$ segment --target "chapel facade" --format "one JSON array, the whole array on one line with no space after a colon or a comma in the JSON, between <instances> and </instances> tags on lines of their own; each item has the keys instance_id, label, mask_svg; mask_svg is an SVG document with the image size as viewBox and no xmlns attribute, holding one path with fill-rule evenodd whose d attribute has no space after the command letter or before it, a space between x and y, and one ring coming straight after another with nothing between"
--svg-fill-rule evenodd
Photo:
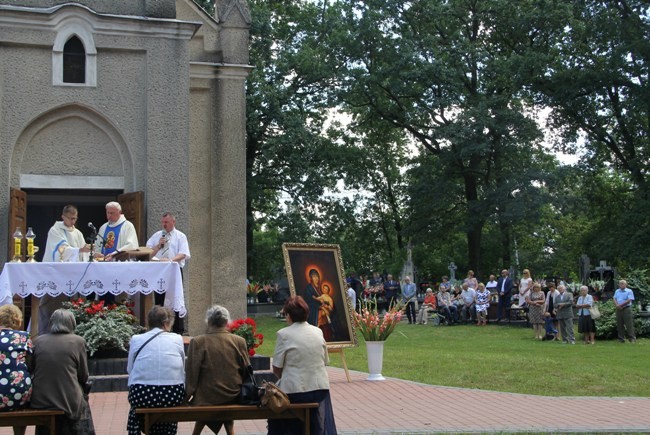
<instances>
[{"instance_id":1,"label":"chapel facade","mask_svg":"<svg viewBox=\"0 0 650 435\"><path fill-rule=\"evenodd\" d=\"M204 332L203 317L207 306L216 302L228 307L235 318L246 315L245 297L246 251L245 80L250 69L248 55L250 13L245 0L218 0L212 17L191 0L0 0L0 266L11 259L11 236L17 227L32 227L37 234L36 245L44 247L48 229L60 216L62 207L70 202L79 208L79 229L88 236L87 221L98 226L105 222L104 203L120 199L128 219L135 223L141 247L160 226L161 215L168 211L176 215L178 229L187 234L192 257L184 269L185 302L188 312L187 328L192 335Z\"/></svg>"}]
</instances>

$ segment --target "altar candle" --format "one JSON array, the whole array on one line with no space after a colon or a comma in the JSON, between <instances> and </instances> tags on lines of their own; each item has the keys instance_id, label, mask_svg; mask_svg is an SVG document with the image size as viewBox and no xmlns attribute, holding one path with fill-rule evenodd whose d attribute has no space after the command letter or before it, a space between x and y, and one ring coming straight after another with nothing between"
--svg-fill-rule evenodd
<instances>
[{"instance_id":1,"label":"altar candle","mask_svg":"<svg viewBox=\"0 0 650 435\"><path fill-rule=\"evenodd\" d=\"M14 256L16 257L20 257L21 255L21 239L19 238L14 238L15 245L14 248Z\"/></svg>"}]
</instances>

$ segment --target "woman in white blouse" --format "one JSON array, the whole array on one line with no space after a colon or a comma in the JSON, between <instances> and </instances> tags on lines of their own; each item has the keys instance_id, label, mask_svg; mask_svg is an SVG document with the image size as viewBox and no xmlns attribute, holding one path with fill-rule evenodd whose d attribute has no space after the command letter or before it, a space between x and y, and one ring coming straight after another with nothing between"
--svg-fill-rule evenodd
<instances>
[{"instance_id":1,"label":"woman in white blouse","mask_svg":"<svg viewBox=\"0 0 650 435\"><path fill-rule=\"evenodd\" d=\"M523 269L523 276L520 280L519 285L519 307L522 307L524 305L533 285L533 280L528 269Z\"/></svg>"},{"instance_id":2,"label":"woman in white blouse","mask_svg":"<svg viewBox=\"0 0 650 435\"><path fill-rule=\"evenodd\" d=\"M580 295L575 306L578 310L579 319L578 326L578 332L583 334L585 344L595 344L595 335L596 329L595 322L592 318L589 309L593 306L594 302L593 297L588 294L588 287L583 285L580 289Z\"/></svg>"},{"instance_id":3,"label":"woman in white blouse","mask_svg":"<svg viewBox=\"0 0 650 435\"><path fill-rule=\"evenodd\" d=\"M319 407L310 411L310 435L335 435L337 434L329 388L329 382L326 365L329 361L327 346L320 329L307 323L309 310L308 305L301 296L295 296L288 299L285 304L283 310L288 326L278 331L276 345L272 362L273 373L279 378L278 385L288 396L291 403L302 403L317 402ZM302 434L302 421L295 419L289 420L269 419L268 424L268 435L281 435Z\"/></svg>"},{"instance_id":4,"label":"woman in white blouse","mask_svg":"<svg viewBox=\"0 0 650 435\"><path fill-rule=\"evenodd\" d=\"M132 336L130 343L127 370L129 374L128 383L129 390L128 399L131 406L128 417L127 430L129 435L141 435L141 430L138 419L135 413L136 408L166 407L179 406L185 398L185 356L182 336L171 332L175 317L172 311L162 306L155 306L148 312L148 324L151 329L146 333ZM152 426L150 434L177 434L177 423L158 423Z\"/></svg>"}]
</instances>

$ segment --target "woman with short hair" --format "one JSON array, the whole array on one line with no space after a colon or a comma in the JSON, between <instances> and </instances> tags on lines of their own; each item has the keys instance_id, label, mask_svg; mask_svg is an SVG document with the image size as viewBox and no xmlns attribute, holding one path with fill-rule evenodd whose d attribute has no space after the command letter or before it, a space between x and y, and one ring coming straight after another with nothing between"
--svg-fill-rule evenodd
<instances>
[{"instance_id":1,"label":"woman with short hair","mask_svg":"<svg viewBox=\"0 0 650 435\"><path fill-rule=\"evenodd\" d=\"M436 312L437 302L436 297L431 288L427 288L425 293L425 297L418 314L417 321L418 324L427 324L428 318L428 312Z\"/></svg>"},{"instance_id":2,"label":"woman with short hair","mask_svg":"<svg viewBox=\"0 0 650 435\"><path fill-rule=\"evenodd\" d=\"M32 343L27 332L20 329L23 319L20 309L12 304L0 306L0 351L2 366L0 373L0 412L14 410L27 405L31 396L32 388L31 376L26 363L27 355L32 355Z\"/></svg>"},{"instance_id":3,"label":"woman with short hair","mask_svg":"<svg viewBox=\"0 0 650 435\"><path fill-rule=\"evenodd\" d=\"M288 326L278 331L275 350L272 362L274 374L279 378L278 385L288 396L291 403L304 403L315 402L319 404L318 408L310 410L310 435L332 435L337 434L329 388L329 382L326 366L329 361L327 347L322 331L318 328L308 323L309 307L301 296L293 296L286 301L283 310ZM302 434L302 423L299 419L285 420L277 420L269 419L268 424L268 435L281 435Z\"/></svg>"},{"instance_id":4,"label":"woman with short hair","mask_svg":"<svg viewBox=\"0 0 650 435\"><path fill-rule=\"evenodd\" d=\"M535 339L540 340L544 340L544 322L545 324L544 314L545 296L541 288L541 284L537 283L534 283L531 290L526 298L526 302L529 310L528 315L529 323L531 323L535 332Z\"/></svg>"},{"instance_id":5,"label":"woman with short hair","mask_svg":"<svg viewBox=\"0 0 650 435\"><path fill-rule=\"evenodd\" d=\"M593 307L594 303L593 296L588 294L588 287L584 285L580 287L580 295L575 306L578 310L579 319L578 322L578 332L583 334L583 339L585 344L594 344L595 342L596 325L594 320L591 316L589 309Z\"/></svg>"},{"instance_id":6,"label":"woman with short hair","mask_svg":"<svg viewBox=\"0 0 650 435\"><path fill-rule=\"evenodd\" d=\"M248 376L247 368L249 364L248 350L245 339L230 332L227 328L231 316L225 307L218 305L214 305L207 310L206 316L207 332L192 339L188 349L186 380L186 398L191 406L220 405L235 403L238 397L241 385ZM227 421L201 421L196 423L193 434L200 434L202 429L206 425L216 434L223 425L229 435L234 433L234 423L232 419Z\"/></svg>"},{"instance_id":7,"label":"woman with short hair","mask_svg":"<svg viewBox=\"0 0 650 435\"><path fill-rule=\"evenodd\" d=\"M490 306L490 301L491 293L489 289L487 289L483 283L478 283L478 290L475 295L475 303L477 315L477 326L487 326L487 320L488 310Z\"/></svg>"},{"instance_id":8,"label":"woman with short hair","mask_svg":"<svg viewBox=\"0 0 650 435\"><path fill-rule=\"evenodd\" d=\"M185 379L185 354L182 336L172 332L175 316L173 312L167 308L160 306L155 306L148 312L148 323L150 330L144 334L134 335L130 342L127 370L129 374L128 383L129 388L128 399L131 406L128 417L127 428L129 435L140 435L141 431L140 422L135 412L137 408L160 408L177 406L181 404L185 395L184 383ZM173 435L177 433L177 423L158 423L151 427L150 434Z\"/></svg>"},{"instance_id":9,"label":"woman with short hair","mask_svg":"<svg viewBox=\"0 0 650 435\"><path fill-rule=\"evenodd\" d=\"M87 352L85 340L74 333L76 326L74 315L69 309L57 309L52 314L49 321L49 327L50 333L34 338L33 358L28 356L28 366L32 375L33 391L30 407L37 409L56 409L64 411L64 418L57 417L57 434L95 434L88 398L84 391L89 376L87 362ZM38 427L35 434L48 433L47 429Z\"/></svg>"}]
</instances>

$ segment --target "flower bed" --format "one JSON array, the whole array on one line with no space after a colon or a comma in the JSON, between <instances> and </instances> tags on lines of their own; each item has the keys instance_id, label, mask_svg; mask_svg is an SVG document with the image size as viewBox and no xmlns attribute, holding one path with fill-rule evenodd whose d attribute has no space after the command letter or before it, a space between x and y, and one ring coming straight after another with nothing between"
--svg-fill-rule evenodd
<instances>
[{"instance_id":1,"label":"flower bed","mask_svg":"<svg viewBox=\"0 0 650 435\"><path fill-rule=\"evenodd\" d=\"M131 336L142 332L144 328L140 325L132 310L132 304L125 302L106 306L104 301L90 301L81 299L63 303L64 308L70 309L74 314L77 325L75 333L85 339L89 355L93 356L98 350L119 349L123 351L128 351L128 346Z\"/></svg>"}]
</instances>

